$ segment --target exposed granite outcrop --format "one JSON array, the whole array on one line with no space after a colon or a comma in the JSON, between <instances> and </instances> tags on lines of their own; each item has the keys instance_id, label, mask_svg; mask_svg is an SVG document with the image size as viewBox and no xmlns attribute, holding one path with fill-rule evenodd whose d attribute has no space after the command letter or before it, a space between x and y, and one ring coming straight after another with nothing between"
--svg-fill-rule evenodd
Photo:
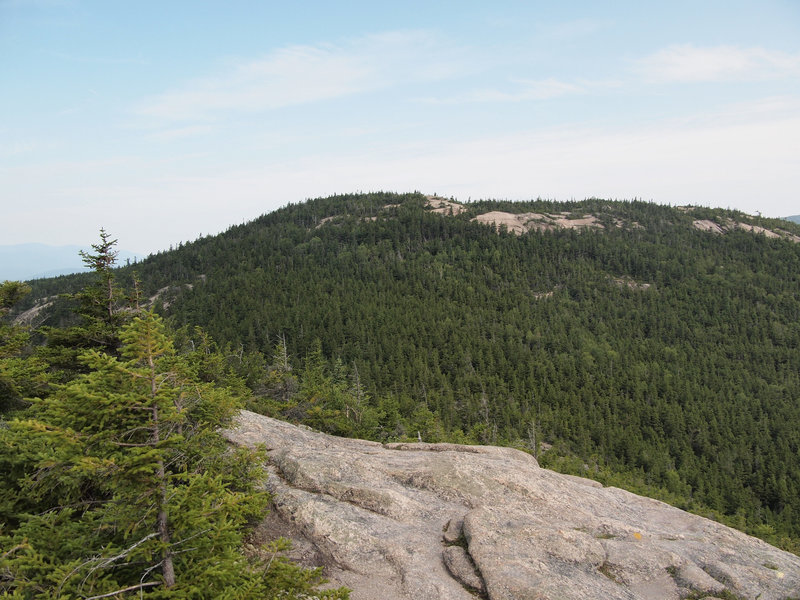
<instances>
[{"instance_id":1,"label":"exposed granite outcrop","mask_svg":"<svg viewBox=\"0 0 800 600\"><path fill-rule=\"evenodd\" d=\"M331 582L352 588L352 600L439 599L466 600L481 596L495 600L572 599L667 600L728 592L747 599L777 600L800 596L800 558L724 526L655 501L594 482L541 469L530 455L508 448L443 444L387 444L331 437L243 410L236 429L225 433L232 442L249 446L265 444L270 458L268 486L274 497L274 511L262 527L295 540L299 559L324 566Z\"/></svg>"}]
</instances>

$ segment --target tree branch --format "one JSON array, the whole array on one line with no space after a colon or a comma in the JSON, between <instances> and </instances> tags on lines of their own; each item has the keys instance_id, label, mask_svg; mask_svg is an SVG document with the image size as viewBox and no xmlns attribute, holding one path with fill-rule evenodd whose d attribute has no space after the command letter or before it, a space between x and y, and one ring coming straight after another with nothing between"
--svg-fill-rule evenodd
<instances>
[{"instance_id":1,"label":"tree branch","mask_svg":"<svg viewBox=\"0 0 800 600\"><path fill-rule=\"evenodd\" d=\"M0 559L4 559L18 550L23 549L30 547L29 544L25 543L21 543L7 551L1 557L0 555Z\"/></svg>"},{"instance_id":2,"label":"tree branch","mask_svg":"<svg viewBox=\"0 0 800 600\"><path fill-rule=\"evenodd\" d=\"M133 443L117 442L113 441L111 443L117 446L124 447L154 447L155 443L151 442L139 443Z\"/></svg>"},{"instance_id":3,"label":"tree branch","mask_svg":"<svg viewBox=\"0 0 800 600\"><path fill-rule=\"evenodd\" d=\"M92 558L77 566L62 580L57 589L56 595L59 595L63 586L69 578L83 567L93 563L100 563L90 569L79 586L82 587L85 582L92 573L99 569L107 567L116 561L126 557L132 551L137 547L148 540L159 535L155 532L147 535L117 555L106 559L99 557Z\"/></svg>"},{"instance_id":4,"label":"tree branch","mask_svg":"<svg viewBox=\"0 0 800 600\"><path fill-rule=\"evenodd\" d=\"M147 582L135 585L134 585L111 592L99 595L88 597L84 600L95 600L110 597L118 594L141 589L155 586L162 585L162 582Z\"/></svg>"}]
</instances>

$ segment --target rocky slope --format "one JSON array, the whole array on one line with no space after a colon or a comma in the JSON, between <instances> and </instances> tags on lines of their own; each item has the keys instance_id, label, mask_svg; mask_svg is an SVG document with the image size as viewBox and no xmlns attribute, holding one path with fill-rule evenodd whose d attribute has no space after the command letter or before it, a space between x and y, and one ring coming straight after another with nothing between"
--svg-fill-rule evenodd
<instances>
[{"instance_id":1,"label":"rocky slope","mask_svg":"<svg viewBox=\"0 0 800 600\"><path fill-rule=\"evenodd\" d=\"M580 231L588 229L606 229L596 215L583 212L564 211L552 213L529 212L513 213L502 211L490 211L473 217L473 221L494 225L497 230L504 226L509 232L519 235L532 231L549 231L561 229L572 229ZM718 234L724 234L739 230L775 239L782 238L800 244L800 236L780 228L770 229L749 223L737 221L730 218L722 218L717 220L705 219L697 219L692 222L693 227L702 231ZM427 206L431 211L442 215L453 216L464 212L465 206L456 202L434 196L426 196ZM617 228L642 229L642 225L634 221L627 223L615 217L612 226ZM693 213L697 208L691 206L677 207L682 213ZM390 205L383 208L389 208L395 205ZM786 220L794 220L792 216Z\"/></svg>"},{"instance_id":2,"label":"rocky slope","mask_svg":"<svg viewBox=\"0 0 800 600\"><path fill-rule=\"evenodd\" d=\"M800 597L800 559L723 525L615 488L541 469L530 455L508 448L438 444L387 444L331 437L243 410L236 429L227 432L228 439L237 444L266 446L270 459L267 486L274 496L274 510L261 526L259 534L288 536L295 541L295 559L324 566L333 584L351 587L353 600L450 599L488 598L493 599L668 599L708 597L778 599Z\"/></svg>"}]
</instances>

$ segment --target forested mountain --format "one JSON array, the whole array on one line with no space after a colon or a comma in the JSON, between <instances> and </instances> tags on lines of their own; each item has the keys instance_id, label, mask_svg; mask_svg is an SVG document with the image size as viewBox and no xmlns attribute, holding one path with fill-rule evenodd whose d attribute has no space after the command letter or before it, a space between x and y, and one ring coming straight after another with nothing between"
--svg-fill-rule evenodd
<instances>
[{"instance_id":1,"label":"forested mountain","mask_svg":"<svg viewBox=\"0 0 800 600\"><path fill-rule=\"evenodd\" d=\"M257 397L253 407L340 434L383 440L404 437L514 445L533 451L543 464L662 497L682 507L724 515L727 521L797 551L800 524L800 227L789 222L700 207L672 208L638 201L526 202L483 201L460 204L424 196L375 193L331 197L291 205L215 236L204 237L120 270L120 282L137 273L144 293L175 327L200 325L239 365ZM35 325L66 323L70 313L53 296L82 287L86 279L81 275L34 281L25 319ZM185 341L196 342L187 328Z\"/></svg>"}]
</instances>

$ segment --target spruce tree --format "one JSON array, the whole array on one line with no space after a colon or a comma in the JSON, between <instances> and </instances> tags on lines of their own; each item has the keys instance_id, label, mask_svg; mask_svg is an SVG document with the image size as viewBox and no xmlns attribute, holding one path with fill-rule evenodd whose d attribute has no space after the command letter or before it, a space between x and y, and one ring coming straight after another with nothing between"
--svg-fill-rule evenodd
<instances>
[{"instance_id":1,"label":"spruce tree","mask_svg":"<svg viewBox=\"0 0 800 600\"><path fill-rule=\"evenodd\" d=\"M223 388L198 380L194 366L175 351L160 316L142 312L121 329L119 358L92 348L79 358L88 370L44 399L36 401L24 419L11 420L0 432L0 476L10 483L0 493L0 515L6 528L0 531L0 546L10 549L0 556L0 591L23 598L118 597L131 593L154 598L301 597L320 580L317 572L306 573L280 560L268 568L256 564L242 552L245 523L265 510L266 496L257 492L257 457L248 451L229 452L217 430L227 424L239 406L238 398ZM344 590L318 594L330 598L346 597Z\"/></svg>"},{"instance_id":2,"label":"spruce tree","mask_svg":"<svg viewBox=\"0 0 800 600\"><path fill-rule=\"evenodd\" d=\"M116 284L115 269L118 252L114 249L118 241L101 228L99 243L92 245L93 252L80 251L84 264L92 269L94 277L92 282L78 293L66 296L77 303L74 310L78 318L77 323L66 328L45 327L42 331L47 338L47 345L39 350L40 356L50 364L54 381L66 382L76 374L85 372L85 366L77 359L81 352L93 348L113 355L117 354L120 346L119 329L132 313L125 299L122 289Z\"/></svg>"},{"instance_id":3,"label":"spruce tree","mask_svg":"<svg viewBox=\"0 0 800 600\"><path fill-rule=\"evenodd\" d=\"M33 393L45 383L44 364L31 357L30 334L28 327L6 322L10 310L30 292L30 287L23 283L15 281L4 281L0 286L0 416L23 406L22 398Z\"/></svg>"}]
</instances>

